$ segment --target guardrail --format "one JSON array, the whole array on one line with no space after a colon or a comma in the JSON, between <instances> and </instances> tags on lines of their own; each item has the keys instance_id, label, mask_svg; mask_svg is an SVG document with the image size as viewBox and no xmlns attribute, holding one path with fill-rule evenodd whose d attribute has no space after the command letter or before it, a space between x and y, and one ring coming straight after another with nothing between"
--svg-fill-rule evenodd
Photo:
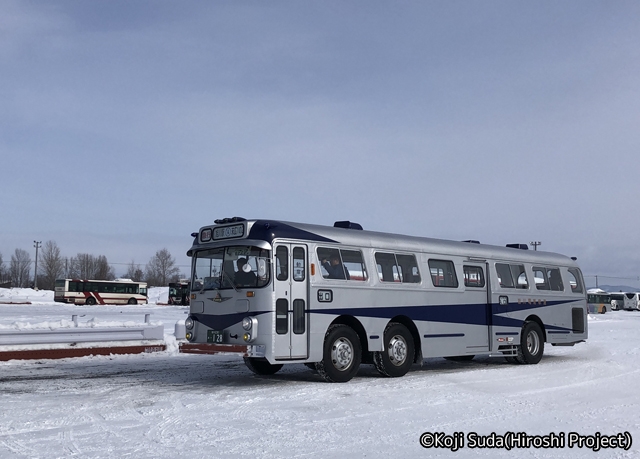
<instances>
[{"instance_id":1,"label":"guardrail","mask_svg":"<svg viewBox=\"0 0 640 459\"><path fill-rule=\"evenodd\" d=\"M0 329L0 346L5 346L4 350L0 347L0 362L12 359L29 359L74 357L92 355L126 354L156 352L166 350L166 345L164 341L164 325L151 326L149 320L150 314L145 314L145 325L128 327L121 326L115 327L78 327L77 315L72 316L73 327L60 328L26 329ZM109 346L110 342L118 345Z\"/></svg>"}]
</instances>

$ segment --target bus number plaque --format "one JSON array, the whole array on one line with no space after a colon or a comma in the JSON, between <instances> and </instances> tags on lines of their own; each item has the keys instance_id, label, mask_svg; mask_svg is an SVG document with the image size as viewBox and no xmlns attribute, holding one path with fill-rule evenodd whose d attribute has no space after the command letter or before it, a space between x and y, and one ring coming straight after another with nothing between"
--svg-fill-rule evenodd
<instances>
[{"instance_id":1,"label":"bus number plaque","mask_svg":"<svg viewBox=\"0 0 640 459\"><path fill-rule=\"evenodd\" d=\"M318 290L318 301L321 302L332 302L333 298L332 297L332 290Z\"/></svg>"}]
</instances>

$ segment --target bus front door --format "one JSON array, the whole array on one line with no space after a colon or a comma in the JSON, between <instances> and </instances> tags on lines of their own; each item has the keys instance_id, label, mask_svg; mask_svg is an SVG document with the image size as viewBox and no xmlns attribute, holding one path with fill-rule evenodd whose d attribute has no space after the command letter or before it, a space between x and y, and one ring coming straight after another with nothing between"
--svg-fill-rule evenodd
<instances>
[{"instance_id":1,"label":"bus front door","mask_svg":"<svg viewBox=\"0 0 640 459\"><path fill-rule=\"evenodd\" d=\"M307 249L306 245L280 243L275 246L275 296L276 300L275 311L275 325L274 358L278 360L297 359L304 359L308 357L308 267Z\"/></svg>"}]
</instances>

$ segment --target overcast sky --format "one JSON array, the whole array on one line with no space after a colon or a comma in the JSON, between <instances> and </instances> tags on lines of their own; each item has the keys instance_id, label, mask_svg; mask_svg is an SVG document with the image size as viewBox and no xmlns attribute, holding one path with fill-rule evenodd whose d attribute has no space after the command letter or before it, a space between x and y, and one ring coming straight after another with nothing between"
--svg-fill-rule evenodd
<instances>
[{"instance_id":1,"label":"overcast sky","mask_svg":"<svg viewBox=\"0 0 640 459\"><path fill-rule=\"evenodd\" d=\"M543 242L539 249L576 256L590 285L597 273L600 282L633 284L640 274L640 3L636 1L314 1L4 1L0 2L0 252L7 264L16 247L35 255L33 241L55 240L65 257L83 253L105 255L118 272L132 261L144 266L158 249L168 248L186 273L192 232L222 217L268 218L332 225L335 220L356 220L367 229L451 239L475 239L492 244Z\"/></svg>"}]
</instances>

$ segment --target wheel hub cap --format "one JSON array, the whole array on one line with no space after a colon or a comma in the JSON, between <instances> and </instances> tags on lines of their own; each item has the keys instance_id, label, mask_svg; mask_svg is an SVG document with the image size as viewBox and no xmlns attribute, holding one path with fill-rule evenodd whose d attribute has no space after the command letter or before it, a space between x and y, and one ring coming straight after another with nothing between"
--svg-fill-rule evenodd
<instances>
[{"instance_id":1,"label":"wheel hub cap","mask_svg":"<svg viewBox=\"0 0 640 459\"><path fill-rule=\"evenodd\" d=\"M388 351L389 358L392 363L397 366L402 365L405 361L407 357L407 344L402 336L396 335L390 341Z\"/></svg>"},{"instance_id":2,"label":"wheel hub cap","mask_svg":"<svg viewBox=\"0 0 640 459\"><path fill-rule=\"evenodd\" d=\"M353 346L349 340L345 338L341 338L336 341L332 347L331 355L333 364L338 371L343 371L350 367L354 357Z\"/></svg>"}]
</instances>

